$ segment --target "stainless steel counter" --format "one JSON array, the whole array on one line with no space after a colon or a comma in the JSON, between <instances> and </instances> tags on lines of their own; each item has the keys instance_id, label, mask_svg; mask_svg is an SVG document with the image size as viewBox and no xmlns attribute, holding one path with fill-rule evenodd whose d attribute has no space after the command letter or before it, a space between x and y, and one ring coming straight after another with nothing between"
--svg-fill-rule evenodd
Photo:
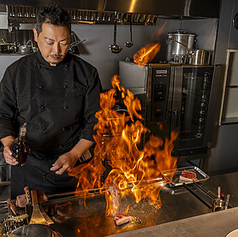
<instances>
[{"instance_id":1,"label":"stainless steel counter","mask_svg":"<svg viewBox=\"0 0 238 237\"><path fill-rule=\"evenodd\" d=\"M218 212L201 215L194 217L184 219L150 227L136 230L115 235L115 237L127 237L131 236L142 237L156 237L160 236L165 237L199 237L225 237L233 231L238 229L238 208L232 208L225 211ZM237 236L236 234L232 236Z\"/></svg>"}]
</instances>

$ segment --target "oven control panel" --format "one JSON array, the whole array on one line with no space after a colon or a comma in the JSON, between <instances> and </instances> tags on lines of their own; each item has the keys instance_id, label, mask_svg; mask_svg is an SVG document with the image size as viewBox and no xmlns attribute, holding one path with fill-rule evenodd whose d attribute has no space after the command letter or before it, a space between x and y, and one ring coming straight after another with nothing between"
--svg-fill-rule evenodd
<instances>
[{"instance_id":1,"label":"oven control panel","mask_svg":"<svg viewBox=\"0 0 238 237\"><path fill-rule=\"evenodd\" d=\"M151 107L151 122L161 122L166 120L166 116L168 96L169 91L170 75L171 67L167 67L169 68L153 68L152 71L152 80Z\"/></svg>"}]
</instances>

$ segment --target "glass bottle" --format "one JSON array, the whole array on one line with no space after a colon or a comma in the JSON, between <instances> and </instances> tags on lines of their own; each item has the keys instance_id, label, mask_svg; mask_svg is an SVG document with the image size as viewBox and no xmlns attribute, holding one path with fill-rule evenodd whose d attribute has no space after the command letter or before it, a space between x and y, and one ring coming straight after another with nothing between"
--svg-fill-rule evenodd
<instances>
[{"instance_id":1,"label":"glass bottle","mask_svg":"<svg viewBox=\"0 0 238 237\"><path fill-rule=\"evenodd\" d=\"M25 139L26 133L26 123L24 123L20 128L18 137L15 139L11 146L12 155L18 162L18 166L20 166L26 162L26 159L29 152L29 147Z\"/></svg>"}]
</instances>

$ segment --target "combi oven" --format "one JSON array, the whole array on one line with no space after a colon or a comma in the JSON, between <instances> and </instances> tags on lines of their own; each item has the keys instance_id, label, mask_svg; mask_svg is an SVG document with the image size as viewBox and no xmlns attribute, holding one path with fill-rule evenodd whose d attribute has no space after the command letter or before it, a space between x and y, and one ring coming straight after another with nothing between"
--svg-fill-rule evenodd
<instances>
[{"instance_id":1,"label":"combi oven","mask_svg":"<svg viewBox=\"0 0 238 237\"><path fill-rule=\"evenodd\" d=\"M164 138L169 137L172 131L177 131L178 135L172 155L180 157L207 153L207 151L211 146L217 104L218 86L217 79L221 70L219 65L203 66L168 64L148 63L145 67L141 67L132 62L119 61L119 73L121 85L132 92L134 95L140 99L142 106L142 115L145 120L144 125L152 132L148 135L145 135L145 142L151 134Z\"/></svg>"}]
</instances>

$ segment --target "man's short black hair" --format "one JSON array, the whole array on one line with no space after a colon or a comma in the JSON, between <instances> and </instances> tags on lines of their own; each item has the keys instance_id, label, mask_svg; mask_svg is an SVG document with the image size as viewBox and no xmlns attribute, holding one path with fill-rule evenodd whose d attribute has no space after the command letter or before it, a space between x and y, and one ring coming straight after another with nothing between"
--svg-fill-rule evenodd
<instances>
[{"instance_id":1,"label":"man's short black hair","mask_svg":"<svg viewBox=\"0 0 238 237\"><path fill-rule=\"evenodd\" d=\"M42 27L43 23L48 23L59 26L67 26L69 30L70 34L71 32L71 20L69 14L63 9L59 7L58 6L58 5L54 3L50 6L45 7L38 11L36 28L38 34L42 31Z\"/></svg>"}]
</instances>

